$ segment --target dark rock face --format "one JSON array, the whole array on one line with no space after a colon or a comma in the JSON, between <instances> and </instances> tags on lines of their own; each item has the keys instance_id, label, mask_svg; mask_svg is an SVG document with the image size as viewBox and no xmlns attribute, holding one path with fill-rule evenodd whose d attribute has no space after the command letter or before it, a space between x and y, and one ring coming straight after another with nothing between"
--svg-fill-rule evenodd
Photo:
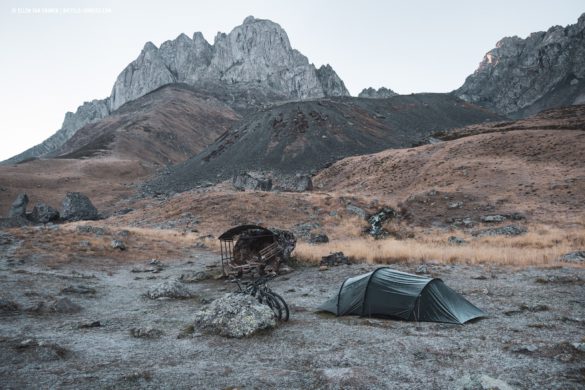
<instances>
[{"instance_id":1,"label":"dark rock face","mask_svg":"<svg viewBox=\"0 0 585 390\"><path fill-rule=\"evenodd\" d=\"M563 105L580 104L585 102L585 14L583 14L576 24L565 27L555 26L544 32L533 33L524 40L516 36L504 38L497 43L495 48L487 53L477 69L454 94L466 101L482 105L499 113L514 117L527 116L544 109Z\"/></svg>"},{"instance_id":2,"label":"dark rock face","mask_svg":"<svg viewBox=\"0 0 585 390\"><path fill-rule=\"evenodd\" d=\"M43 203L37 203L34 207L30 216L32 221L38 223L46 223L58 220L60 216L58 211L52 207Z\"/></svg>"},{"instance_id":3,"label":"dark rock face","mask_svg":"<svg viewBox=\"0 0 585 390\"><path fill-rule=\"evenodd\" d=\"M320 266L335 266L344 264L348 265L350 264L349 259L347 256L345 256L343 252L335 252L325 256L323 256L320 262Z\"/></svg>"},{"instance_id":4,"label":"dark rock face","mask_svg":"<svg viewBox=\"0 0 585 390\"><path fill-rule=\"evenodd\" d=\"M68 192L62 204L62 218L67 221L94 220L98 219L98 214L97 210L86 195L78 192Z\"/></svg>"},{"instance_id":5,"label":"dark rock face","mask_svg":"<svg viewBox=\"0 0 585 390\"><path fill-rule=\"evenodd\" d=\"M368 229L368 233L375 238L385 238L388 234L382 227L384 222L396 216L396 211L389 207L385 207L378 212L368 218L368 223L370 224L370 228Z\"/></svg>"},{"instance_id":6,"label":"dark rock face","mask_svg":"<svg viewBox=\"0 0 585 390\"><path fill-rule=\"evenodd\" d=\"M323 233L319 233L315 234L311 234L308 241L313 244L318 244L325 243L329 242L329 239L327 235Z\"/></svg>"},{"instance_id":7,"label":"dark rock face","mask_svg":"<svg viewBox=\"0 0 585 390\"><path fill-rule=\"evenodd\" d=\"M247 173L243 173L238 175L233 178L232 182L235 188L242 191L249 190L270 191L272 188L272 180L269 178L265 178Z\"/></svg>"},{"instance_id":8,"label":"dark rock face","mask_svg":"<svg viewBox=\"0 0 585 390\"><path fill-rule=\"evenodd\" d=\"M583 263L585 263L585 251L576 251L568 253L560 257L560 260L564 262Z\"/></svg>"},{"instance_id":9,"label":"dark rock face","mask_svg":"<svg viewBox=\"0 0 585 390\"><path fill-rule=\"evenodd\" d=\"M502 235L507 236L515 236L523 234L527 232L527 229L521 226L513 225L506 226L495 228L485 229L473 232L472 231L472 235L477 237L492 236Z\"/></svg>"},{"instance_id":10,"label":"dark rock face","mask_svg":"<svg viewBox=\"0 0 585 390\"><path fill-rule=\"evenodd\" d=\"M379 98L377 99L385 98L389 98L398 95L398 94L390 89L383 87L382 87L377 90L371 87L364 89L358 94L358 97L363 98Z\"/></svg>"},{"instance_id":11,"label":"dark rock face","mask_svg":"<svg viewBox=\"0 0 585 390\"><path fill-rule=\"evenodd\" d=\"M8 218L26 218L26 211L29 200L27 193L22 193L17 196L14 202L13 202L9 211Z\"/></svg>"},{"instance_id":12,"label":"dark rock face","mask_svg":"<svg viewBox=\"0 0 585 390\"><path fill-rule=\"evenodd\" d=\"M274 189L277 190L291 192L302 192L309 191L313 190L313 185L312 180L310 176L306 175L284 176L284 175L275 179Z\"/></svg>"}]
</instances>

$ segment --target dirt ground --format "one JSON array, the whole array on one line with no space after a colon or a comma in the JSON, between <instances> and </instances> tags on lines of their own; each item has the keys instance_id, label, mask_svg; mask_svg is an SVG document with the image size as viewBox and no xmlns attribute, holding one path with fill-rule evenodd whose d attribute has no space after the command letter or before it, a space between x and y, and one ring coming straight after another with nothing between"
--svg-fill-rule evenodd
<instances>
[{"instance_id":1,"label":"dirt ground","mask_svg":"<svg viewBox=\"0 0 585 390\"><path fill-rule=\"evenodd\" d=\"M142 295L153 285L191 271L213 270L220 259L215 253L201 250L185 257L163 262L165 266L160 273L131 271L148 268L150 259L132 263L97 257L80 257L78 261L49 266L33 258L17 259L11 247L5 245L0 257L0 362L0 387L8 389L25 388L280 388L335 388L402 389L462 388L466 374L483 374L503 381L516 388L579 389L585 382L585 269L567 267L522 269L480 266L427 264L429 274L437 277L488 313L489 317L462 326L434 323L421 323L354 317L337 317L316 312L318 306L337 291L344 278L370 271L375 265L355 264L319 271L317 267L298 266L294 273L276 278L270 285L285 298L291 307L291 320L268 332L245 339L231 339L195 332L178 339L185 328L193 324L193 312L235 287L228 282L211 279L186 285L196 296L190 300L150 300ZM66 314L50 310L51 303L65 297L83 308L78 313ZM159 338L136 338L131 335L131 328L152 328L163 331ZM395 264L393 268L414 273L417 265ZM72 293L61 291L68 286L85 286Z\"/></svg>"}]
</instances>

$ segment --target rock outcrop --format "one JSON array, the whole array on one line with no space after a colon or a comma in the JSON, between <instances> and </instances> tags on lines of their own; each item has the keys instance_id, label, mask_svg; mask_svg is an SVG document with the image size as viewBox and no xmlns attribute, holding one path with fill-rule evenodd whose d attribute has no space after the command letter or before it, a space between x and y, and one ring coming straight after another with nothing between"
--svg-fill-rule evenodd
<instances>
[{"instance_id":1,"label":"rock outcrop","mask_svg":"<svg viewBox=\"0 0 585 390\"><path fill-rule=\"evenodd\" d=\"M92 220L96 220L99 216L97 210L86 195L78 192L68 192L65 197L62 204L62 211L61 215L63 220L69 221Z\"/></svg>"},{"instance_id":2,"label":"rock outcrop","mask_svg":"<svg viewBox=\"0 0 585 390\"><path fill-rule=\"evenodd\" d=\"M382 87L377 90L371 87L364 89L358 94L358 97L363 98L375 98L379 99L384 98L389 98L398 95L397 93L390 89L383 87Z\"/></svg>"},{"instance_id":3,"label":"rock outcrop","mask_svg":"<svg viewBox=\"0 0 585 390\"><path fill-rule=\"evenodd\" d=\"M497 43L495 48L487 53L477 69L454 94L466 101L482 105L499 113L514 117L520 117L533 114L544 109L565 105L585 103L585 15L583 13L576 24L565 27L555 26L544 32L534 32L524 40L516 36L504 38Z\"/></svg>"},{"instance_id":4,"label":"rock outcrop","mask_svg":"<svg viewBox=\"0 0 585 390\"><path fill-rule=\"evenodd\" d=\"M26 193L22 193L17 196L14 202L13 202L9 211L8 218L22 218L26 219L26 211L29 201L28 195Z\"/></svg>"},{"instance_id":5,"label":"rock outcrop","mask_svg":"<svg viewBox=\"0 0 585 390\"><path fill-rule=\"evenodd\" d=\"M331 96L350 96L343 82L328 64L317 69L305 56L291 47L287 34L281 26L271 21L259 19L250 16L228 34L219 32L211 46L198 31L191 38L182 33L174 40L165 41L158 49L151 41L146 43L138 57L122 71L115 82L110 97L85 103L74 113L67 113L62 128L42 143L6 161L8 163L15 163L47 154L59 148L82 127L105 117L125 104L167 84L182 83L211 91L218 86L230 87L230 95L240 95L240 91L256 91L277 100L293 100Z\"/></svg>"},{"instance_id":6,"label":"rock outcrop","mask_svg":"<svg viewBox=\"0 0 585 390\"><path fill-rule=\"evenodd\" d=\"M150 41L145 45L139 57L124 69L117 79L113 88L110 101L110 109L115 110L126 102L137 98L165 84L180 82L192 85L229 84L251 85L272 91L280 95L285 99L300 99L329 96L349 96L348 92L341 80L329 65L323 66L317 70L304 55L291 47L287 34L278 24L268 20L257 19L251 16L244 20L243 24L234 28L229 34L218 33L212 46L205 40L201 33L195 33L192 39L183 33L174 40L164 42L158 49Z\"/></svg>"},{"instance_id":7,"label":"rock outcrop","mask_svg":"<svg viewBox=\"0 0 585 390\"><path fill-rule=\"evenodd\" d=\"M38 202L34 207L31 213L30 218L33 222L40 223L46 223L58 220L60 216L59 212L52 207L44 203Z\"/></svg>"}]
</instances>

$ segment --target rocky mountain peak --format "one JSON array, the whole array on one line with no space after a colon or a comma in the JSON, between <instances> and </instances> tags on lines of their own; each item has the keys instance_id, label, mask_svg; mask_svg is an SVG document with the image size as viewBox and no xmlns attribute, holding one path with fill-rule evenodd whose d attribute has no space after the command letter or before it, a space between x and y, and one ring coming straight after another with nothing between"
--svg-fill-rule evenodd
<instances>
[{"instance_id":1,"label":"rocky mountain peak","mask_svg":"<svg viewBox=\"0 0 585 390\"><path fill-rule=\"evenodd\" d=\"M476 71L466 79L464 85L453 92L459 97L467 101L479 104L503 114L515 117L529 115L546 108L577 103L585 101L585 14L582 14L577 23L566 27L554 26L545 31L533 33L524 39L516 36L503 38L484 57Z\"/></svg>"},{"instance_id":2,"label":"rocky mountain peak","mask_svg":"<svg viewBox=\"0 0 585 390\"><path fill-rule=\"evenodd\" d=\"M299 52L292 48L285 30L279 25L269 20L259 19L250 16L245 19L243 24L234 28L230 33L217 33L212 46L207 42L201 33L195 33L192 40L182 33L174 40L164 42L158 50L153 44L147 43L141 55L120 74L113 88L110 103L113 111L126 102L137 98L163 85L174 82L182 82L195 86L217 83L244 86L249 83L280 95L285 99L302 99L315 97L349 95L342 81L330 67L319 71ZM146 53L152 53L152 57L145 57Z\"/></svg>"},{"instance_id":3,"label":"rocky mountain peak","mask_svg":"<svg viewBox=\"0 0 585 390\"><path fill-rule=\"evenodd\" d=\"M397 93L390 89L383 87L381 87L377 90L371 87L362 90L358 95L358 97L363 98L376 98L380 99L392 97L398 95Z\"/></svg>"}]
</instances>

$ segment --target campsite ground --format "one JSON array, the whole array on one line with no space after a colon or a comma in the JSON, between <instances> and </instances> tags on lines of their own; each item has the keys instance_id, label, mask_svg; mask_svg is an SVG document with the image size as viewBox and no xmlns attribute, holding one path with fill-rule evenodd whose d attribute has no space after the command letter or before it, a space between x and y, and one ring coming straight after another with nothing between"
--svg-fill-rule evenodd
<instances>
[{"instance_id":1,"label":"campsite ground","mask_svg":"<svg viewBox=\"0 0 585 390\"><path fill-rule=\"evenodd\" d=\"M585 269L566 266L544 268L467 265L427 264L428 274L437 277L489 314L488 318L461 326L433 323L418 323L355 317L337 317L316 312L316 307L337 291L344 278L370 271L375 265L355 264L318 271L317 267L298 266L295 272L272 281L273 289L284 296L292 308L291 320L272 331L246 339L231 339L205 334L183 332L193 323L193 313L206 303L234 288L232 284L212 279L186 285L196 296L185 300L151 300L142 296L151 286L191 271L210 271L219 260L217 254L207 251L191 251L163 261L165 267L158 273L131 271L148 267L149 256L126 261L91 253L63 262L52 263L41 256L19 257L4 252L0 265L1 302L0 333L0 377L3 388L134 388L421 388L461 388L470 381L466 376L476 374L496 378L518 388L578 389L585 380L584 330L585 326ZM65 297L82 307L79 313L67 314L46 310L53 301ZM159 338L136 338L131 335L131 328L152 328L163 331ZM63 288L81 285L96 291L88 293L64 293ZM418 265L402 263L391 267L413 273ZM17 311L8 311L10 301L17 304ZM82 327L99 320L100 327Z\"/></svg>"}]
</instances>

